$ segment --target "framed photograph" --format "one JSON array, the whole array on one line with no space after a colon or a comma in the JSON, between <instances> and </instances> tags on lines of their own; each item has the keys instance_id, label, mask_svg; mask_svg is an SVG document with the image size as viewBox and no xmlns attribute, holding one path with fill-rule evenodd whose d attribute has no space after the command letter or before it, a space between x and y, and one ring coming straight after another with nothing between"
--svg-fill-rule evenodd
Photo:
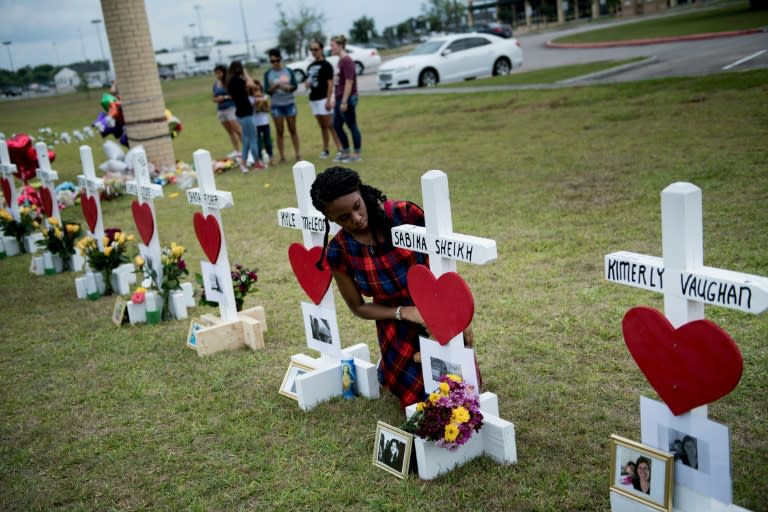
<instances>
[{"instance_id":1,"label":"framed photograph","mask_svg":"<svg viewBox=\"0 0 768 512\"><path fill-rule=\"evenodd\" d=\"M279 391L280 394L294 400L298 400L296 392L296 378L315 369L312 367L292 361L291 361L282 381Z\"/></svg>"},{"instance_id":2,"label":"framed photograph","mask_svg":"<svg viewBox=\"0 0 768 512\"><path fill-rule=\"evenodd\" d=\"M674 458L672 454L613 434L610 439L611 458L610 473L610 490L659 511L666 512L672 512L672 493L674 477Z\"/></svg>"},{"instance_id":3,"label":"framed photograph","mask_svg":"<svg viewBox=\"0 0 768 512\"><path fill-rule=\"evenodd\" d=\"M227 279L231 279L229 272L226 276L222 276L217 272L218 268L217 266L207 261L201 261L201 272L202 274L206 300L213 302L220 303L223 299L223 289L221 284L225 278Z\"/></svg>"},{"instance_id":4,"label":"framed photograph","mask_svg":"<svg viewBox=\"0 0 768 512\"><path fill-rule=\"evenodd\" d=\"M641 438L643 443L665 450L669 450L673 454L675 469L675 483L688 487L703 495L710 496L725 504L732 504L732 484L730 466L729 430L727 426L711 421L704 416L688 413L675 416L664 403L641 396L640 404L641 422Z\"/></svg>"},{"instance_id":5,"label":"framed photograph","mask_svg":"<svg viewBox=\"0 0 768 512\"><path fill-rule=\"evenodd\" d=\"M212 322L199 318L192 318L190 322L186 344L189 348L197 350L197 346L196 333L201 329L210 326Z\"/></svg>"},{"instance_id":6,"label":"framed photograph","mask_svg":"<svg viewBox=\"0 0 768 512\"><path fill-rule=\"evenodd\" d=\"M127 301L123 297L119 296L116 299L113 311L112 320L118 327L120 326L127 320L125 315L127 306Z\"/></svg>"},{"instance_id":7,"label":"framed photograph","mask_svg":"<svg viewBox=\"0 0 768 512\"><path fill-rule=\"evenodd\" d=\"M301 304L304 321L306 338L308 347L330 356L336 357L341 355L341 345L338 327L334 310L315 305L315 304L302 302Z\"/></svg>"},{"instance_id":8,"label":"framed photograph","mask_svg":"<svg viewBox=\"0 0 768 512\"><path fill-rule=\"evenodd\" d=\"M398 428L392 426L381 421L378 421L375 436L375 440L373 454L373 464L382 469L403 479L407 478L410 465L410 460L413 443L413 435Z\"/></svg>"},{"instance_id":9,"label":"framed photograph","mask_svg":"<svg viewBox=\"0 0 768 512\"><path fill-rule=\"evenodd\" d=\"M475 363L474 351L470 348L462 347L454 347L450 344L443 346L436 341L428 338L420 337L420 347L422 358L422 372L424 380L424 386L427 393L433 392L438 386L440 377L446 374L454 374L460 376L466 383L474 386L475 394L479 394L477 371Z\"/></svg>"}]
</instances>

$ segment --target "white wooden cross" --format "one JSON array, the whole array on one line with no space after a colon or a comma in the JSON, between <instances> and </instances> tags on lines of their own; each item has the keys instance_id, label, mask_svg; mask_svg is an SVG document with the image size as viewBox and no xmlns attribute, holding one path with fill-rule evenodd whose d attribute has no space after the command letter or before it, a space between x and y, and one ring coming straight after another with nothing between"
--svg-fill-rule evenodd
<instances>
[{"instance_id":1,"label":"white wooden cross","mask_svg":"<svg viewBox=\"0 0 768 512\"><path fill-rule=\"evenodd\" d=\"M676 327L704 318L704 304L710 304L759 315L768 309L768 278L738 272L703 266L703 255L702 192L700 188L690 183L678 182L666 187L661 194L662 230L662 258L625 251L614 252L604 257L605 264L604 271L607 280L664 294L664 312L671 324ZM680 485L675 485L675 510L745 510L732 504L726 506L715 499ZM707 405L693 409L689 414L707 418ZM621 498L611 492L612 503Z\"/></svg>"},{"instance_id":2,"label":"white wooden cross","mask_svg":"<svg viewBox=\"0 0 768 512\"><path fill-rule=\"evenodd\" d=\"M163 196L163 190L161 186L151 182L149 167L145 151L142 149L136 153L134 161L135 179L126 183L126 190L127 194L136 195L139 205L148 204L151 213L153 232L145 253L151 261L151 267L157 274L157 283L163 283L163 272L161 260L161 249L154 206L153 202L154 198Z\"/></svg>"},{"instance_id":3,"label":"white wooden cross","mask_svg":"<svg viewBox=\"0 0 768 512\"><path fill-rule=\"evenodd\" d=\"M453 231L447 174L438 170L430 170L421 177L425 222L425 226L403 225L392 228L393 246L429 254L431 272L439 278L443 273L456 271L456 261L480 264L490 263L497 258L496 242L490 239L455 233ZM514 424L499 417L498 400L494 393L486 392L479 395L484 424L480 432L476 434L471 448L454 453L439 447L429 449L429 444L417 443L415 450L418 460L419 477L423 479L431 479L484 454L503 464L514 464L517 459ZM451 349L464 348L464 336L460 333L447 344ZM407 417L415 413L415 404L406 408Z\"/></svg>"},{"instance_id":4,"label":"white wooden cross","mask_svg":"<svg viewBox=\"0 0 768 512\"><path fill-rule=\"evenodd\" d=\"M215 263L211 262L216 268L216 274L230 276L230 266L220 210L234 205L232 193L227 191L220 191L216 189L211 157L208 151L200 149L193 153L194 162L197 175L198 187L191 188L186 191L189 204L201 206L203 216L213 216L217 221L219 227L221 244L218 258ZM225 321L234 321L237 317L237 312L233 286L231 278L218 281L223 297L219 304L221 319Z\"/></svg>"},{"instance_id":5,"label":"white wooden cross","mask_svg":"<svg viewBox=\"0 0 768 512\"><path fill-rule=\"evenodd\" d=\"M0 178L7 181L10 192L10 202L12 203L7 206L14 220L18 222L20 219L17 201L17 191L16 193L14 174L16 173L17 169L16 165L11 162L7 145L6 140L0 140Z\"/></svg>"},{"instance_id":6,"label":"white wooden cross","mask_svg":"<svg viewBox=\"0 0 768 512\"><path fill-rule=\"evenodd\" d=\"M403 225L392 228L393 246L428 254L430 269L437 279L446 272L455 272L457 260L481 265L494 261L497 257L496 241L490 239L455 233L453 231L447 174L438 170L430 170L421 177L423 201L423 207L425 214L425 227L410 225ZM459 334L450 341L451 346L464 347L463 334Z\"/></svg>"},{"instance_id":7,"label":"white wooden cross","mask_svg":"<svg viewBox=\"0 0 768 512\"><path fill-rule=\"evenodd\" d=\"M342 394L340 359L354 359L355 363L357 392L368 398L379 398L380 394L375 365L370 363L370 351L367 344L360 343L342 350L341 358L335 358L323 353L318 359L303 354L294 354L291 359L295 362L306 365L315 369L296 377L296 393L299 406L302 410L308 410L320 403ZM282 227L301 230L304 247L308 249L322 245L325 231L325 216L312 205L310 190L315 179L315 167L311 162L301 161L293 166L293 172L298 208L290 207L277 210L277 224ZM319 306L332 312L335 318L336 313L332 288L329 286ZM331 236L337 232L339 228L335 223L331 223Z\"/></svg>"},{"instance_id":8,"label":"white wooden cross","mask_svg":"<svg viewBox=\"0 0 768 512\"><path fill-rule=\"evenodd\" d=\"M278 210L277 215L278 226L301 230L304 247L309 249L323 244L325 229L325 216L316 209L312 203L310 190L315 178L315 166L308 161L301 161L293 166L293 172L298 208L290 207ZM321 307L333 310L335 316L335 306L331 287L329 287L320 304ZM338 231L338 226L331 223L331 233Z\"/></svg>"},{"instance_id":9,"label":"white wooden cross","mask_svg":"<svg viewBox=\"0 0 768 512\"><path fill-rule=\"evenodd\" d=\"M55 183L58 179L58 173L51 168L47 144L43 142L39 142L35 144L37 156L38 166L36 173L37 177L42 181L43 187L50 193L52 216L57 219L61 226L61 218L55 188ZM45 218L46 226L48 225L48 219Z\"/></svg>"},{"instance_id":10,"label":"white wooden cross","mask_svg":"<svg viewBox=\"0 0 768 512\"><path fill-rule=\"evenodd\" d=\"M609 281L657 292L664 294L664 312L671 324L676 327L704 318L704 304L711 304L759 315L768 309L768 278L759 276L703 266L703 253L702 193L700 188L690 183L679 182L667 186L661 194L663 258L624 251L615 252L605 256L605 278ZM702 406L691 411L702 416L707 416L707 406Z\"/></svg>"},{"instance_id":11,"label":"white wooden cross","mask_svg":"<svg viewBox=\"0 0 768 512\"><path fill-rule=\"evenodd\" d=\"M213 264L217 275L224 278L218 280L223 300L219 300L220 319L207 314L202 316L215 325L198 330L196 334L196 348L199 356L209 355L224 350L234 350L246 345L253 349L259 349L264 347L263 333L267 331L266 316L263 307L259 306L238 313L235 300L230 265L221 217L220 210L235 205L231 192L216 190L211 154L207 151L200 149L192 153L197 174L198 186L187 190L188 203L201 207L204 218L212 217L216 219L220 237L220 246L217 261Z\"/></svg>"},{"instance_id":12,"label":"white wooden cross","mask_svg":"<svg viewBox=\"0 0 768 512\"><path fill-rule=\"evenodd\" d=\"M96 207L97 219L92 234L97 242L99 249L103 251L103 243L104 231L100 199L100 190L104 189L104 182L102 178L96 178L94 164L91 148L86 145L80 146L80 154L83 170L83 174L77 176L79 186L86 191L86 197L93 198Z\"/></svg>"}]
</instances>

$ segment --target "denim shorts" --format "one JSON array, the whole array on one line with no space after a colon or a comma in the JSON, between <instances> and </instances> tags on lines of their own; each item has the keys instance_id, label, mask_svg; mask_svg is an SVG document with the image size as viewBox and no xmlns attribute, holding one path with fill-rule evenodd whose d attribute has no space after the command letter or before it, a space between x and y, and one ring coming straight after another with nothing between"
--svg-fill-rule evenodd
<instances>
[{"instance_id":1,"label":"denim shorts","mask_svg":"<svg viewBox=\"0 0 768 512\"><path fill-rule=\"evenodd\" d=\"M292 117L297 115L297 110L296 105L297 104L293 103L289 105L279 106L271 106L271 111L273 118L288 117Z\"/></svg>"}]
</instances>

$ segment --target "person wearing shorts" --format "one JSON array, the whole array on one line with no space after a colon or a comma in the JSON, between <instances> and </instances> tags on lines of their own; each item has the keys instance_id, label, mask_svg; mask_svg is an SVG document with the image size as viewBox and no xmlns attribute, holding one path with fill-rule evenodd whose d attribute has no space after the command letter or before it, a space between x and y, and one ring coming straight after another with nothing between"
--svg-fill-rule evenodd
<instances>
[{"instance_id":1,"label":"person wearing shorts","mask_svg":"<svg viewBox=\"0 0 768 512\"><path fill-rule=\"evenodd\" d=\"M341 154L341 145L333 126L333 83L334 73L332 65L324 58L322 42L314 41L310 45L310 51L315 59L307 68L307 79L304 86L309 90L309 99L311 108L320 128L323 145L323 150L320 155L320 159L327 159L329 155L329 137L332 136L337 150L337 154Z\"/></svg>"},{"instance_id":2,"label":"person wearing shorts","mask_svg":"<svg viewBox=\"0 0 768 512\"><path fill-rule=\"evenodd\" d=\"M279 163L286 162L284 147L284 135L285 123L288 126L297 162L301 160L299 140L296 124L297 109L295 104L294 93L298 86L295 76L292 70L283 66L282 59L279 49L273 48L268 53L272 67L264 73L264 88L270 96L272 117L275 123L277 147L280 155Z\"/></svg>"},{"instance_id":3,"label":"person wearing shorts","mask_svg":"<svg viewBox=\"0 0 768 512\"><path fill-rule=\"evenodd\" d=\"M216 65L215 72L216 79L213 86L213 94L212 101L217 104L217 118L222 125L229 136L234 150L230 155L234 157L240 153L241 139L241 129L236 117L236 110L235 103L229 95L225 84L225 80L227 68L223 65Z\"/></svg>"}]
</instances>

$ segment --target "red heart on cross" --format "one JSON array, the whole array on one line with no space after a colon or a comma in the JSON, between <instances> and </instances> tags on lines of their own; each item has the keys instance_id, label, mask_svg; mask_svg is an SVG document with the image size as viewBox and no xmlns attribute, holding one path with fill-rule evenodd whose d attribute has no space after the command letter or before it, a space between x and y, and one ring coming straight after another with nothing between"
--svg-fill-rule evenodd
<instances>
[{"instance_id":1,"label":"red heart on cross","mask_svg":"<svg viewBox=\"0 0 768 512\"><path fill-rule=\"evenodd\" d=\"M315 304L319 304L325 295L331 282L332 274L325 261L323 261L322 270L318 270L315 264L319 259L323 249L319 246L313 247L308 250L300 243L294 243L289 247L288 254L291 267L300 285L307 295Z\"/></svg>"},{"instance_id":2,"label":"red heart on cross","mask_svg":"<svg viewBox=\"0 0 768 512\"><path fill-rule=\"evenodd\" d=\"M81 208L87 224L92 234L94 232L98 219L98 211L95 198L86 195L82 197L81 202Z\"/></svg>"},{"instance_id":3,"label":"red heart on cross","mask_svg":"<svg viewBox=\"0 0 768 512\"><path fill-rule=\"evenodd\" d=\"M722 398L732 391L738 383L742 374L743 365L740 351L728 333L710 320L695 320L675 329L662 313L653 308L641 306L630 309L625 315L621 325L625 342L631 354L651 385L675 415L679 415Z\"/></svg>"},{"instance_id":4,"label":"red heart on cross","mask_svg":"<svg viewBox=\"0 0 768 512\"><path fill-rule=\"evenodd\" d=\"M221 231L216 217L212 215L204 216L199 212L195 212L193 216L193 222L195 231L199 242L210 262L214 264L217 262L221 247Z\"/></svg>"},{"instance_id":5,"label":"red heart on cross","mask_svg":"<svg viewBox=\"0 0 768 512\"><path fill-rule=\"evenodd\" d=\"M2 192L6 203L8 207L12 206L11 187L9 182L6 178L2 178L1 182L2 188Z\"/></svg>"},{"instance_id":6,"label":"red heart on cross","mask_svg":"<svg viewBox=\"0 0 768 512\"><path fill-rule=\"evenodd\" d=\"M471 291L465 281L456 272L447 272L436 279L429 268L423 265L415 265L407 272L408 290L417 308L433 336L443 346L467 328L471 322L474 312L474 301Z\"/></svg>"},{"instance_id":7,"label":"red heart on cross","mask_svg":"<svg viewBox=\"0 0 768 512\"><path fill-rule=\"evenodd\" d=\"M151 209L148 203L140 203L136 200L134 200L131 205L134 221L144 245L148 245L152 239L155 229L153 214Z\"/></svg>"},{"instance_id":8,"label":"red heart on cross","mask_svg":"<svg viewBox=\"0 0 768 512\"><path fill-rule=\"evenodd\" d=\"M47 187L43 186L40 190L40 194L42 206L44 212L47 218L53 216L53 199L51 195L50 191Z\"/></svg>"}]
</instances>

